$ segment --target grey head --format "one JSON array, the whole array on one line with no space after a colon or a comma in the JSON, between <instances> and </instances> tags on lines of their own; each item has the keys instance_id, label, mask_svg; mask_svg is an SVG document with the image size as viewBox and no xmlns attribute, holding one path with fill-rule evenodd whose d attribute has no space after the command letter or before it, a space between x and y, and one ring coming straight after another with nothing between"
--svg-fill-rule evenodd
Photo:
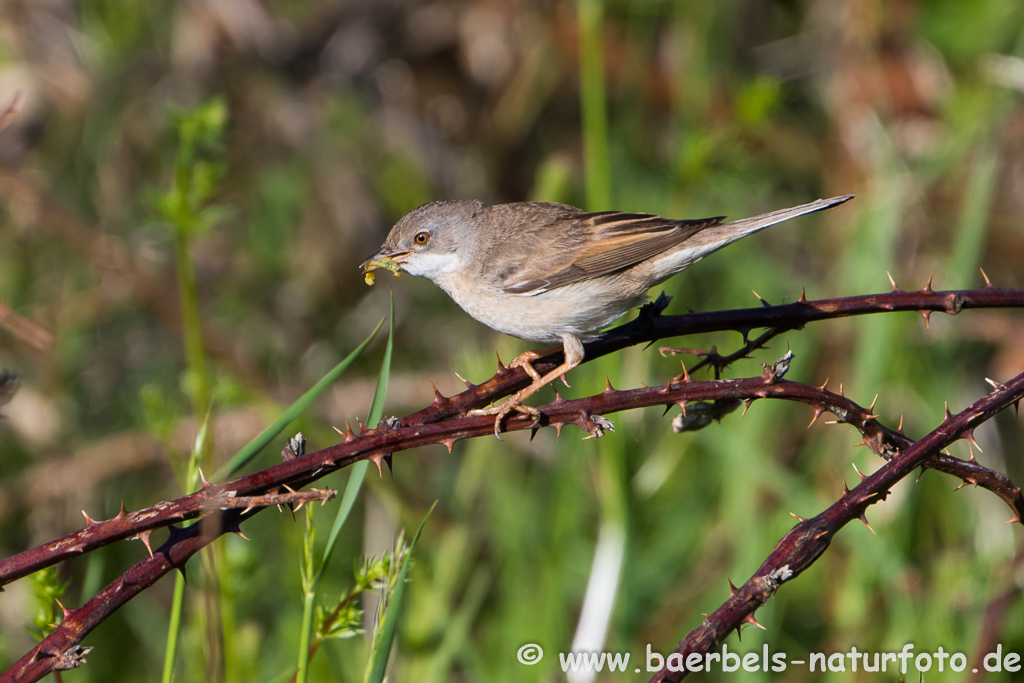
<instances>
[{"instance_id":1,"label":"grey head","mask_svg":"<svg viewBox=\"0 0 1024 683\"><path fill-rule=\"evenodd\" d=\"M362 270L367 271L380 267L390 270L389 261L412 275L425 277L433 280L436 276L459 269L469 253L474 250L476 232L475 225L484 206L481 202L473 200L448 200L427 203L405 215L390 231L380 251L362 263Z\"/></svg>"}]
</instances>

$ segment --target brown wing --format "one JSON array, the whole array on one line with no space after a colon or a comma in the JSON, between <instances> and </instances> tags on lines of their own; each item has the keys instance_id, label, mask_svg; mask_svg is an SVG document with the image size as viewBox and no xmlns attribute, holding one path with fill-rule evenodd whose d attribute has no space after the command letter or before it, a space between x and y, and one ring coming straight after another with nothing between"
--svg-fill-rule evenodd
<instances>
[{"instance_id":1,"label":"brown wing","mask_svg":"<svg viewBox=\"0 0 1024 683\"><path fill-rule=\"evenodd\" d=\"M571 219L574 225L565 237L574 243L571 263L559 263L560 269L545 268L541 258L532 268L528 265L515 274L515 281L507 284L503 290L508 293L523 294L561 287L572 283L594 278L628 268L679 244L701 230L720 223L724 217L690 220L671 220L654 215L605 211L604 212L567 214L563 219Z\"/></svg>"}]
</instances>

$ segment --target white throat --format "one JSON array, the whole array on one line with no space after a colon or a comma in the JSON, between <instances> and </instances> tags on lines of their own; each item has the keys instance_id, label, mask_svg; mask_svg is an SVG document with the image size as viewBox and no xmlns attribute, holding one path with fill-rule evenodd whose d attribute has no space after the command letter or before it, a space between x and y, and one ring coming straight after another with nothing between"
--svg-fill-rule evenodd
<instances>
[{"instance_id":1,"label":"white throat","mask_svg":"<svg viewBox=\"0 0 1024 683\"><path fill-rule=\"evenodd\" d=\"M437 277L456 271L462 267L462 259L455 253L448 252L443 254L427 253L410 254L402 265L403 270L414 276L424 277L436 282Z\"/></svg>"}]
</instances>

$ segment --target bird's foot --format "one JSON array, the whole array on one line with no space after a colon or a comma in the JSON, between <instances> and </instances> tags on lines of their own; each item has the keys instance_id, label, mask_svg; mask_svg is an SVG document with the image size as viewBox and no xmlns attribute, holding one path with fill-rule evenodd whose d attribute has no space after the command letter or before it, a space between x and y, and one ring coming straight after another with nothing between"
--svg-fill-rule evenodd
<instances>
[{"instance_id":1,"label":"bird's foot","mask_svg":"<svg viewBox=\"0 0 1024 683\"><path fill-rule=\"evenodd\" d=\"M467 414L471 416L495 415L494 430L495 436L500 440L501 423L504 418L514 411L534 417L534 422L532 426L539 424L542 414L540 410L532 406L525 405L509 397L504 403L487 408L470 410Z\"/></svg>"},{"instance_id":2,"label":"bird's foot","mask_svg":"<svg viewBox=\"0 0 1024 683\"><path fill-rule=\"evenodd\" d=\"M533 380L540 381L541 377L540 373L533 367L532 362L540 358L542 356L535 351L528 351L521 354L511 361L508 366L510 368L522 367Z\"/></svg>"},{"instance_id":3,"label":"bird's foot","mask_svg":"<svg viewBox=\"0 0 1024 683\"><path fill-rule=\"evenodd\" d=\"M532 362L549 354L555 349L546 349L540 352L534 351L527 351L521 354L511 361L508 366L510 368L522 367L535 382L540 382L542 378L540 374L533 365ZM566 387L570 387L564 375L558 377Z\"/></svg>"}]
</instances>

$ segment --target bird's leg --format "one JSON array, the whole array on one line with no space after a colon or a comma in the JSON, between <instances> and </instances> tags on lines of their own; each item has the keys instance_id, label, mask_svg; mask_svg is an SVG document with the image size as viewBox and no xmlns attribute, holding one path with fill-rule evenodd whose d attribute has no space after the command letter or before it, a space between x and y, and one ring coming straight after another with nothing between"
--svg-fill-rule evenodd
<instances>
[{"instance_id":1,"label":"bird's leg","mask_svg":"<svg viewBox=\"0 0 1024 683\"><path fill-rule=\"evenodd\" d=\"M537 353L535 358L528 358L532 352L520 355L513 363L525 357L521 365L525 370L528 366L533 372L526 371L535 379L531 384L513 395L503 403L497 406L469 411L468 415L495 415L495 435L500 439L499 433L502 419L514 410L521 413L530 415L539 420L541 414L539 410L531 406L524 406L522 402L551 382L562 377L568 372L580 364L584 357L584 351L582 343L577 337L567 334L562 335L565 359L563 363L542 376L528 362L541 356Z\"/></svg>"},{"instance_id":2,"label":"bird's leg","mask_svg":"<svg viewBox=\"0 0 1024 683\"><path fill-rule=\"evenodd\" d=\"M508 366L510 368L522 367L535 381L541 380L541 376L532 363L534 361L551 354L563 347L560 343L552 346L545 347L537 351L527 351L521 354L511 361ZM560 379L567 387L570 386L563 375Z\"/></svg>"}]
</instances>

